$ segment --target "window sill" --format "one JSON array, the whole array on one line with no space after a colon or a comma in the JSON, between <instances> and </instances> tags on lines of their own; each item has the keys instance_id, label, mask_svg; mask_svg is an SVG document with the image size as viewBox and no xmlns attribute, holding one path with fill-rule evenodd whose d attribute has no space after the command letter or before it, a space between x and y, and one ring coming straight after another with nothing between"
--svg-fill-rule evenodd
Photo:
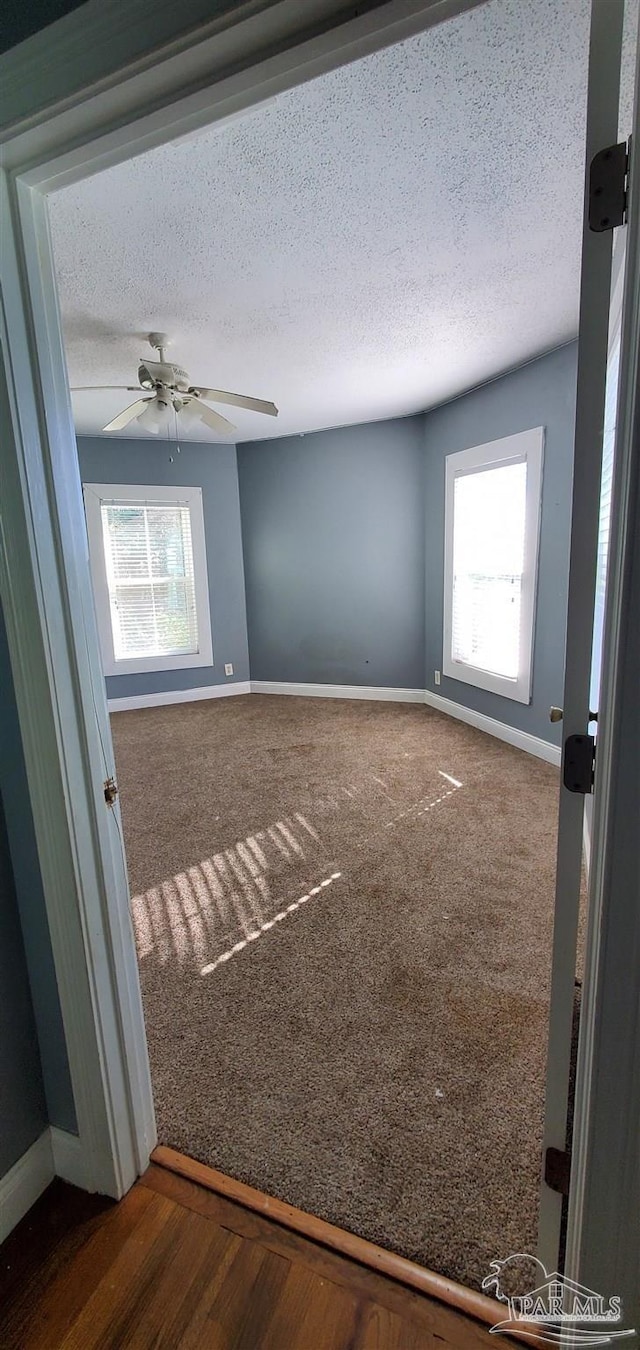
<instances>
[{"instance_id":1,"label":"window sill","mask_svg":"<svg viewBox=\"0 0 640 1350\"><path fill-rule=\"evenodd\" d=\"M530 679L521 677L512 680L464 663L447 660L443 660L442 670L443 676L498 695L509 700L524 704L531 704L531 688Z\"/></svg>"},{"instance_id":2,"label":"window sill","mask_svg":"<svg viewBox=\"0 0 640 1350\"><path fill-rule=\"evenodd\" d=\"M141 673L151 673L184 669L193 669L213 666L213 658L212 649L184 655L159 657L155 656L126 659L117 661L103 661L103 674L108 677Z\"/></svg>"}]
</instances>

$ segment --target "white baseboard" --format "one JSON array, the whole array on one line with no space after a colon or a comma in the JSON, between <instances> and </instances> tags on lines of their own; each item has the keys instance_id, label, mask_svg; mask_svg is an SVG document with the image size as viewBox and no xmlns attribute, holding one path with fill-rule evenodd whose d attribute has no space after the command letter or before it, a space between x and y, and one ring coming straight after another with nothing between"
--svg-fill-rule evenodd
<instances>
[{"instance_id":1,"label":"white baseboard","mask_svg":"<svg viewBox=\"0 0 640 1350\"><path fill-rule=\"evenodd\" d=\"M220 685L108 699L109 712L152 707L252 693L323 698L357 699L425 704L559 767L561 760L560 747L484 715L434 693L420 689L271 681L251 681Z\"/></svg>"},{"instance_id":2,"label":"white baseboard","mask_svg":"<svg viewBox=\"0 0 640 1350\"><path fill-rule=\"evenodd\" d=\"M251 693L349 699L361 699L377 701L390 701L408 703L424 703L424 691L420 689L412 689L342 685L257 681L251 680Z\"/></svg>"},{"instance_id":3,"label":"white baseboard","mask_svg":"<svg viewBox=\"0 0 640 1350\"><path fill-rule=\"evenodd\" d=\"M425 691L423 697L426 704L443 713L466 723L511 745L559 767L561 762L561 751L560 747L489 717L429 691Z\"/></svg>"},{"instance_id":4,"label":"white baseboard","mask_svg":"<svg viewBox=\"0 0 640 1350\"><path fill-rule=\"evenodd\" d=\"M560 748L548 742L469 709L443 697L421 689L412 689L266 681L252 681L250 685L251 693L351 699L361 699L410 703L425 703L442 712L557 766L561 760Z\"/></svg>"},{"instance_id":5,"label":"white baseboard","mask_svg":"<svg viewBox=\"0 0 640 1350\"><path fill-rule=\"evenodd\" d=\"M48 1127L0 1181L0 1242L4 1240L25 1215L53 1179L54 1169L50 1132Z\"/></svg>"},{"instance_id":6,"label":"white baseboard","mask_svg":"<svg viewBox=\"0 0 640 1350\"><path fill-rule=\"evenodd\" d=\"M206 700L236 695L248 694L252 691L249 681L237 681L230 684L197 687L188 689L135 695L108 699L108 711L113 712L175 704L193 701Z\"/></svg>"},{"instance_id":7,"label":"white baseboard","mask_svg":"<svg viewBox=\"0 0 640 1350\"><path fill-rule=\"evenodd\" d=\"M33 1144L0 1181L0 1243L4 1240L25 1215L54 1178L58 1176L82 1189L87 1189L86 1179L87 1171L81 1142L79 1138L55 1127L47 1127Z\"/></svg>"},{"instance_id":8,"label":"white baseboard","mask_svg":"<svg viewBox=\"0 0 640 1350\"><path fill-rule=\"evenodd\" d=\"M55 1175L72 1184L82 1189L90 1189L87 1183L87 1171L84 1151L79 1137L52 1126L50 1130L53 1163Z\"/></svg>"}]
</instances>

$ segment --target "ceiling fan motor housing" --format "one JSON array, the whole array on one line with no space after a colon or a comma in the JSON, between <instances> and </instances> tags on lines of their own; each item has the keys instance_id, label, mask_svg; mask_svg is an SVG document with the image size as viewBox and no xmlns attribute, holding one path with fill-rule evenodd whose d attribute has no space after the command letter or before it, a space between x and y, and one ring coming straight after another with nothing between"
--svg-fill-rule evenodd
<instances>
[{"instance_id":1,"label":"ceiling fan motor housing","mask_svg":"<svg viewBox=\"0 0 640 1350\"><path fill-rule=\"evenodd\" d=\"M138 376L141 387L150 390L162 386L182 392L188 392L190 385L188 373L181 367L169 363L149 362L142 360L139 366Z\"/></svg>"}]
</instances>

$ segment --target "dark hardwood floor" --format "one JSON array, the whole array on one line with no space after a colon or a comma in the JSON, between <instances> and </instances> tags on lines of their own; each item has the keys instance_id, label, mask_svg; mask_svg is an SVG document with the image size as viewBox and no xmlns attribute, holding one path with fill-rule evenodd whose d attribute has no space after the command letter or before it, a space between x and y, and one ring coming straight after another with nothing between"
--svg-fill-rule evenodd
<instances>
[{"instance_id":1,"label":"dark hardwood floor","mask_svg":"<svg viewBox=\"0 0 640 1350\"><path fill-rule=\"evenodd\" d=\"M488 1328L441 1303L429 1299L210 1191L154 1165L119 1204L86 1194L56 1180L0 1249L0 1346L6 1350L174 1350L399 1350L496 1349Z\"/></svg>"}]
</instances>

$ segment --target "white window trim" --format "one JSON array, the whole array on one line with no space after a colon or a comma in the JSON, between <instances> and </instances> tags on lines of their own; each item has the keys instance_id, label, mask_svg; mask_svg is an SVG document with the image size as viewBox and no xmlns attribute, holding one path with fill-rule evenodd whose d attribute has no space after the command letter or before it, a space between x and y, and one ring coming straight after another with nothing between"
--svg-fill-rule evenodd
<instances>
[{"instance_id":1,"label":"white window trim","mask_svg":"<svg viewBox=\"0 0 640 1350\"><path fill-rule=\"evenodd\" d=\"M449 455L445 462L445 540L444 565L443 657L442 669L444 675L523 703L531 702L536 596L541 509L544 427L539 427ZM527 462L527 481L525 515L525 546L521 617L520 667L516 679L503 677L452 657L454 485L457 477L488 467Z\"/></svg>"},{"instance_id":2,"label":"white window trim","mask_svg":"<svg viewBox=\"0 0 640 1350\"><path fill-rule=\"evenodd\" d=\"M200 487L99 484L83 484L89 546L90 563L95 601L97 623L103 662L105 676L213 666L213 661L209 594L202 492ZM115 659L104 546L101 508L104 503L156 503L165 501L177 505L186 505L190 510L196 608L199 647L197 653Z\"/></svg>"}]
</instances>

